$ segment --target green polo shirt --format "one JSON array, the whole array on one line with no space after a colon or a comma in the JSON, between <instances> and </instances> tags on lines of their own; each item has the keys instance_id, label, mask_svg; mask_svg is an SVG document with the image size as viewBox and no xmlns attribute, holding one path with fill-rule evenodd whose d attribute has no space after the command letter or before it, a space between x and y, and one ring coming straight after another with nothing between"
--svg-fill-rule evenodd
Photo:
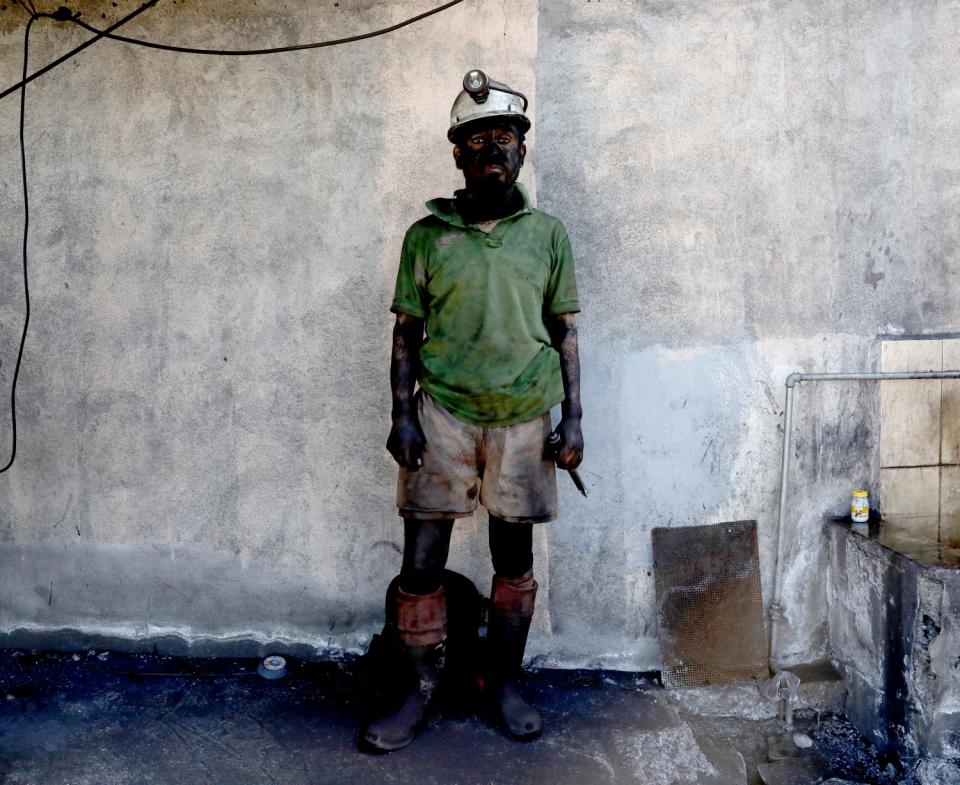
<instances>
[{"instance_id":1,"label":"green polo shirt","mask_svg":"<svg viewBox=\"0 0 960 785\"><path fill-rule=\"evenodd\" d=\"M453 199L439 198L426 203L431 213L408 229L403 244L392 311L425 319L425 338L421 349L418 379L421 387L457 418L468 423L490 427L508 425L533 419L564 399L558 354L551 344L544 317L580 311L569 237L560 221L532 207L526 192L519 185L524 207L498 223L489 234L463 222Z\"/></svg>"}]
</instances>

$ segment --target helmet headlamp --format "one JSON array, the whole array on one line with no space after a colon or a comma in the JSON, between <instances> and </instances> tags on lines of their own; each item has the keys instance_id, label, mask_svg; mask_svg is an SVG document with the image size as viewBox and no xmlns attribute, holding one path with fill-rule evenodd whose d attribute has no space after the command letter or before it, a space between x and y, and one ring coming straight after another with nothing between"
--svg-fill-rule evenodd
<instances>
[{"instance_id":1,"label":"helmet headlamp","mask_svg":"<svg viewBox=\"0 0 960 785\"><path fill-rule=\"evenodd\" d=\"M463 88L473 99L476 103L484 103L489 95L490 80L482 70L474 69L467 72L463 80Z\"/></svg>"}]
</instances>

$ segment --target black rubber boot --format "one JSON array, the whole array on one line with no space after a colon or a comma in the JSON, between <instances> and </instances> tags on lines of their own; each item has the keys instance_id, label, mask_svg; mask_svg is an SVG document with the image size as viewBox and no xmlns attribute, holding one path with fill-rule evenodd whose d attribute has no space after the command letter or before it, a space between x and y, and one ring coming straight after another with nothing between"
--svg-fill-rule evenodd
<instances>
[{"instance_id":1,"label":"black rubber boot","mask_svg":"<svg viewBox=\"0 0 960 785\"><path fill-rule=\"evenodd\" d=\"M494 607L490 611L488 626L488 642L491 660L491 667L487 688L492 711L496 719L512 738L524 740L535 738L542 732L542 720L539 712L522 697L518 685L518 680L522 673L522 659L532 618L503 612Z\"/></svg>"},{"instance_id":2,"label":"black rubber boot","mask_svg":"<svg viewBox=\"0 0 960 785\"><path fill-rule=\"evenodd\" d=\"M397 709L393 712L371 722L365 729L363 735L363 742L374 751L387 752L403 748L412 742L419 730L435 725L441 718L438 688L443 663L444 643L426 645L404 646L407 657L409 686Z\"/></svg>"}]
</instances>

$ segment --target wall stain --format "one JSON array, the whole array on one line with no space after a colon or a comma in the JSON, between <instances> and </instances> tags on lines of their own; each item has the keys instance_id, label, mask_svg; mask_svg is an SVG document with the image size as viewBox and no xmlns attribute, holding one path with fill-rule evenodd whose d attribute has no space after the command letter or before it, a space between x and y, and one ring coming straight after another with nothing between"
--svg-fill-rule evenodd
<instances>
[{"instance_id":1,"label":"wall stain","mask_svg":"<svg viewBox=\"0 0 960 785\"><path fill-rule=\"evenodd\" d=\"M933 618L925 613L922 618L921 636L918 644L923 651L928 651L931 644L938 636L941 630L941 626L937 624Z\"/></svg>"},{"instance_id":2,"label":"wall stain","mask_svg":"<svg viewBox=\"0 0 960 785\"><path fill-rule=\"evenodd\" d=\"M888 230L881 233L880 237L871 242L869 250L865 252L866 268L864 275L864 282L876 291L880 282L886 278L886 274L882 268L902 261L897 252L891 249L891 244L897 246L898 240L892 231Z\"/></svg>"},{"instance_id":3,"label":"wall stain","mask_svg":"<svg viewBox=\"0 0 960 785\"><path fill-rule=\"evenodd\" d=\"M882 649L884 653L882 669L883 693L886 697L881 708L884 719L880 726L887 728L887 742L890 748L898 750L903 749L907 741L905 737L908 724L908 694L907 673L909 666L908 655L911 641L904 641L904 633L908 632L904 627L904 575L902 569L893 568L886 571L884 578L884 595L892 600L886 616Z\"/></svg>"},{"instance_id":4,"label":"wall stain","mask_svg":"<svg viewBox=\"0 0 960 785\"><path fill-rule=\"evenodd\" d=\"M877 259L872 256L870 252L865 253L867 261L867 267L864 276L864 282L876 291L879 283L886 277L885 273L877 268ZM889 256L889 246L887 250Z\"/></svg>"}]
</instances>

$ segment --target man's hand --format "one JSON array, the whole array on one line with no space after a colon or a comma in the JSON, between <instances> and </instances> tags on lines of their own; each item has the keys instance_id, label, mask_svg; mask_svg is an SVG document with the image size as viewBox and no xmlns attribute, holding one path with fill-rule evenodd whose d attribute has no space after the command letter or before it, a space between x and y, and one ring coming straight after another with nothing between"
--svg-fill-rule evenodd
<instances>
[{"instance_id":1,"label":"man's hand","mask_svg":"<svg viewBox=\"0 0 960 785\"><path fill-rule=\"evenodd\" d=\"M415 414L412 414L395 419L386 445L387 449L400 466L412 471L417 471L422 464L422 457L425 447L425 438Z\"/></svg>"},{"instance_id":2,"label":"man's hand","mask_svg":"<svg viewBox=\"0 0 960 785\"><path fill-rule=\"evenodd\" d=\"M582 461L584 445L580 418L567 416L562 418L554 431L560 438L559 448L555 455L555 461L558 467L565 470L576 469Z\"/></svg>"}]
</instances>

